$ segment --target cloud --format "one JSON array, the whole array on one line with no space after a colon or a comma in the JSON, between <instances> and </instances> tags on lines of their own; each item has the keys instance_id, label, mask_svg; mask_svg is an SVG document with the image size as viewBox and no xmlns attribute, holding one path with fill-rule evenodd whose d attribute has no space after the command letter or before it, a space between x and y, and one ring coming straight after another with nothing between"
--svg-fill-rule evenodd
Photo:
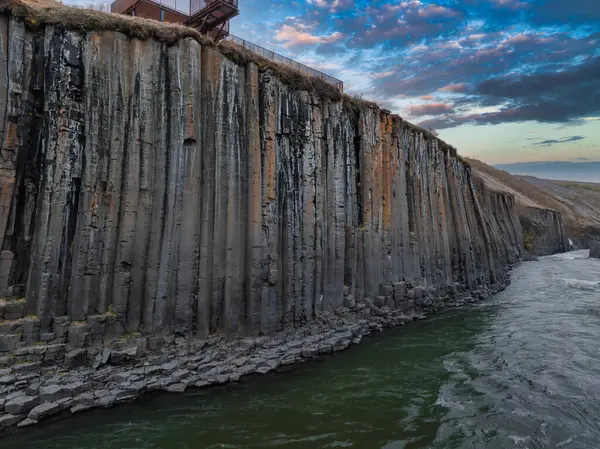
<instances>
[{"instance_id":1,"label":"cloud","mask_svg":"<svg viewBox=\"0 0 600 449\"><path fill-rule=\"evenodd\" d=\"M470 86L477 85L493 76L497 77L522 75L569 70L574 60L592 56L600 47L586 36L572 36L562 32L549 33L540 31L527 34L507 32L497 35L496 39L475 47L463 47L460 43L463 37L459 36L452 40L442 39L429 43L427 51L422 53L402 52L396 56L390 55L376 71L391 73L388 77L377 80L373 83L373 96L388 97L403 93L413 96L427 95L436 92L474 94L477 101L488 102L488 98L477 98L477 93L470 92Z\"/></svg>"},{"instance_id":2,"label":"cloud","mask_svg":"<svg viewBox=\"0 0 600 449\"><path fill-rule=\"evenodd\" d=\"M440 129L469 124L495 124L507 122L515 122L534 121L550 123L563 123L600 113L600 56L588 59L583 63L560 72L523 74L512 74L485 80L474 87L473 92L474 96L458 102L464 109L464 103L469 102L497 106L497 110L489 112L448 115L424 121L420 125Z\"/></svg>"},{"instance_id":3,"label":"cloud","mask_svg":"<svg viewBox=\"0 0 600 449\"><path fill-rule=\"evenodd\" d=\"M438 89L441 92L458 93L462 93L466 92L467 88L466 84L464 83L459 83L457 84L450 84L445 86Z\"/></svg>"},{"instance_id":4,"label":"cloud","mask_svg":"<svg viewBox=\"0 0 600 449\"><path fill-rule=\"evenodd\" d=\"M527 9L529 6L529 4L523 1L519 0L490 0L492 5L496 7L503 8L507 8L512 10L516 10Z\"/></svg>"},{"instance_id":5,"label":"cloud","mask_svg":"<svg viewBox=\"0 0 600 449\"><path fill-rule=\"evenodd\" d=\"M328 44L337 42L344 38L343 34L339 32L335 32L328 35L319 35L311 34L311 26L300 24L299 23L294 25L283 24L276 33L274 39L277 41L282 42L284 47L288 48L297 46L321 44Z\"/></svg>"},{"instance_id":6,"label":"cloud","mask_svg":"<svg viewBox=\"0 0 600 449\"><path fill-rule=\"evenodd\" d=\"M534 25L541 25L564 24L568 19L568 23L572 25L578 25L588 23L598 23L600 20L600 2L597 0L575 0L571 1L559 0L539 0L535 1L531 1L531 7L526 15L526 19Z\"/></svg>"},{"instance_id":7,"label":"cloud","mask_svg":"<svg viewBox=\"0 0 600 449\"><path fill-rule=\"evenodd\" d=\"M559 139L551 139L538 142L537 142L532 145L537 145L548 146L561 143L572 142L582 140L586 138L586 137L579 135L575 135L577 136L572 136Z\"/></svg>"},{"instance_id":8,"label":"cloud","mask_svg":"<svg viewBox=\"0 0 600 449\"><path fill-rule=\"evenodd\" d=\"M425 104L412 106L408 108L409 114L414 117L418 117L430 115L441 115L454 112L454 109L451 105L443 103L431 103L429 104Z\"/></svg>"},{"instance_id":9,"label":"cloud","mask_svg":"<svg viewBox=\"0 0 600 449\"><path fill-rule=\"evenodd\" d=\"M336 12L342 10L352 9L355 5L353 0L308 0L308 3L314 5L319 8L323 8L328 10L330 12Z\"/></svg>"},{"instance_id":10,"label":"cloud","mask_svg":"<svg viewBox=\"0 0 600 449\"><path fill-rule=\"evenodd\" d=\"M466 16L464 11L458 8L433 4L425 4L420 1L405 1L401 2L378 2L374 4L363 4L354 14L335 20L335 27L350 37L346 43L349 48L363 49L381 47L389 49L396 48L407 48L412 44L428 38L436 38L454 33L464 21Z\"/></svg>"}]
</instances>

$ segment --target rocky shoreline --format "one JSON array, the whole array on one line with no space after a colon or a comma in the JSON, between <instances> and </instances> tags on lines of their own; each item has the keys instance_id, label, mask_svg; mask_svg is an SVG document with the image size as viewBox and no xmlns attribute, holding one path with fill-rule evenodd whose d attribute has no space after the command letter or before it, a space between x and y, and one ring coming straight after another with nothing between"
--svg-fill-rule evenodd
<instances>
[{"instance_id":1,"label":"rocky shoreline","mask_svg":"<svg viewBox=\"0 0 600 449\"><path fill-rule=\"evenodd\" d=\"M216 339L211 341L190 343L174 337L167 346L144 357L137 357L135 351L117 351L106 348L99 352L83 366L69 368L76 358L84 355L85 350L70 351L59 366L42 366L40 360L44 359L43 346L35 347L19 349L25 361L8 367L0 367L0 435L7 434L52 418L61 419L92 408L109 407L133 400L146 393L155 391L178 392L239 381L241 377L251 374L265 374L281 367L340 351L360 342L371 333L391 327L402 326L412 321L422 319L441 310L454 308L480 301L505 288L509 282L511 268L507 266L501 280L493 285L470 291L458 285L445 287L445 291L414 286L403 310L390 308L385 303L385 296L370 298L319 316L314 322L301 327L280 332L271 337L247 338L228 342Z\"/></svg>"}]
</instances>

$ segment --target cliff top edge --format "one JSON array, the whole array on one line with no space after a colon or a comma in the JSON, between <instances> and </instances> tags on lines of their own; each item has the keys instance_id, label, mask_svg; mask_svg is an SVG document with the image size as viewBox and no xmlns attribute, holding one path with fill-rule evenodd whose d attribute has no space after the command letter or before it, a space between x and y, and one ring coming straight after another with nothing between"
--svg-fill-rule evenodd
<instances>
[{"instance_id":1,"label":"cliff top edge","mask_svg":"<svg viewBox=\"0 0 600 449\"><path fill-rule=\"evenodd\" d=\"M23 20L27 27L33 29L48 25L60 26L73 31L86 32L97 31L118 32L139 40L156 39L171 45L182 39L191 38L202 44L216 49L229 59L241 65L256 64L261 71L273 71L280 80L296 89L314 92L333 101L342 101L345 108L352 111L358 111L363 108L373 109L390 116L394 123L423 134L427 140L437 140L439 148L457 158L467 166L471 166L466 160L459 156L456 149L426 130L405 120L400 116L380 107L376 103L346 94L342 94L336 87L318 78L307 75L293 68L269 60L249 50L230 41L215 43L212 39L202 35L192 28L177 24L165 23L139 17L135 17L62 4L52 0L0 0L0 13Z\"/></svg>"}]
</instances>

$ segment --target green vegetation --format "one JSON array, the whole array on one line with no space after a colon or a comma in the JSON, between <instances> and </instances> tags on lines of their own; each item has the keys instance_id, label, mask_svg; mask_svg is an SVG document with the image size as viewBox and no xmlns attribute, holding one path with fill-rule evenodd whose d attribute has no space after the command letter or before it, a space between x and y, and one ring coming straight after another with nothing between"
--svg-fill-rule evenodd
<instances>
[{"instance_id":1,"label":"green vegetation","mask_svg":"<svg viewBox=\"0 0 600 449\"><path fill-rule=\"evenodd\" d=\"M16 298L18 299L10 298L0 298L0 306L5 306L11 304L25 304L26 302L26 298L22 297L23 298Z\"/></svg>"},{"instance_id":2,"label":"green vegetation","mask_svg":"<svg viewBox=\"0 0 600 449\"><path fill-rule=\"evenodd\" d=\"M104 313L105 316L109 316L116 317L117 315L117 313L112 309L112 305L109 305L108 310L108 311Z\"/></svg>"},{"instance_id":3,"label":"green vegetation","mask_svg":"<svg viewBox=\"0 0 600 449\"><path fill-rule=\"evenodd\" d=\"M136 338L140 338L141 337L141 333L139 332L125 332L125 333L121 335L118 339L118 341L123 341Z\"/></svg>"},{"instance_id":4,"label":"green vegetation","mask_svg":"<svg viewBox=\"0 0 600 449\"><path fill-rule=\"evenodd\" d=\"M523 236L524 248L527 252L531 253L535 250L534 241L534 237L535 237L533 233L529 231L524 231Z\"/></svg>"},{"instance_id":5,"label":"green vegetation","mask_svg":"<svg viewBox=\"0 0 600 449\"><path fill-rule=\"evenodd\" d=\"M86 320L80 320L76 321L71 321L70 325L71 324L73 326L83 326L88 324Z\"/></svg>"}]
</instances>

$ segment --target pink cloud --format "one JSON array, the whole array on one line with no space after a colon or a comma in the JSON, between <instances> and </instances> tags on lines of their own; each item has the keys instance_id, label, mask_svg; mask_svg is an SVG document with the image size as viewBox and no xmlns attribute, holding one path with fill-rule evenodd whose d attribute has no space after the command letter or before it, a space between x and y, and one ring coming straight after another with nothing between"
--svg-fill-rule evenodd
<instances>
[{"instance_id":1,"label":"pink cloud","mask_svg":"<svg viewBox=\"0 0 600 449\"><path fill-rule=\"evenodd\" d=\"M288 48L298 46L324 44L337 42L344 38L344 34L337 32L327 35L315 35L311 33L311 27L306 25L300 24L291 25L283 24L276 33L274 37L276 41L282 42L284 47Z\"/></svg>"},{"instance_id":2,"label":"pink cloud","mask_svg":"<svg viewBox=\"0 0 600 449\"><path fill-rule=\"evenodd\" d=\"M519 9L524 9L530 6L526 3L520 0L491 0L491 1L495 6L512 9L516 10Z\"/></svg>"},{"instance_id":3,"label":"pink cloud","mask_svg":"<svg viewBox=\"0 0 600 449\"><path fill-rule=\"evenodd\" d=\"M412 106L408 109L410 116L417 117L429 115L440 115L450 113L454 111L453 107L451 105L444 103L432 103L426 104Z\"/></svg>"},{"instance_id":4,"label":"pink cloud","mask_svg":"<svg viewBox=\"0 0 600 449\"><path fill-rule=\"evenodd\" d=\"M530 35L525 33L521 33L513 36L509 38L505 41L505 44L511 45L528 42L529 42L535 39Z\"/></svg>"},{"instance_id":5,"label":"pink cloud","mask_svg":"<svg viewBox=\"0 0 600 449\"><path fill-rule=\"evenodd\" d=\"M460 13L456 10L451 9L443 6L435 5L431 4L419 10L418 15L423 18L427 19L443 17L459 17Z\"/></svg>"},{"instance_id":6,"label":"pink cloud","mask_svg":"<svg viewBox=\"0 0 600 449\"><path fill-rule=\"evenodd\" d=\"M466 84L462 83L458 83L456 84L450 84L443 87L439 89L438 90L442 92L455 93L462 93L466 92Z\"/></svg>"}]
</instances>

